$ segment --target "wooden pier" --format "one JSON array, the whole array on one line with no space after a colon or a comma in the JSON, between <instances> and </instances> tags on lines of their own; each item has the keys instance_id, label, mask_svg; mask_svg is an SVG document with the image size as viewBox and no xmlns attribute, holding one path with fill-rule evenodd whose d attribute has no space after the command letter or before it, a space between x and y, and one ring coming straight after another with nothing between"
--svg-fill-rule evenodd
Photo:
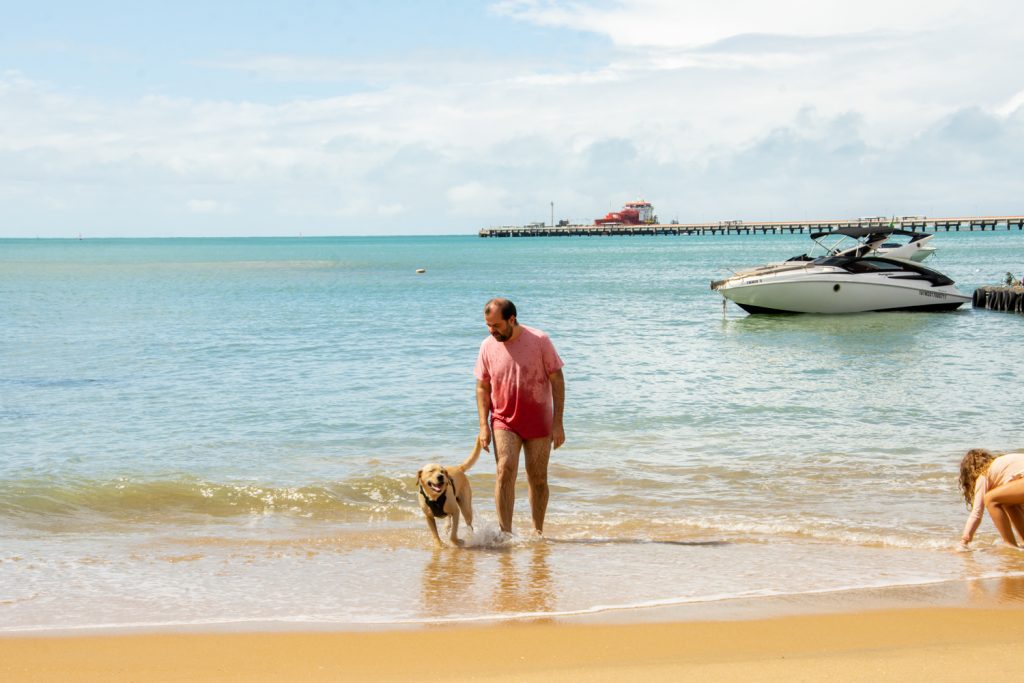
<instances>
[{"instance_id":1,"label":"wooden pier","mask_svg":"<svg viewBox=\"0 0 1024 683\"><path fill-rule=\"evenodd\" d=\"M619 225L566 225L552 226L540 225L518 226L505 226L480 229L479 237L544 237L678 235L713 235L769 233L805 233L829 231L845 227L889 226L890 222L897 228L922 232L977 231L1012 230L1024 230L1024 216L976 216L941 218L907 217L882 220L877 218L821 221L723 221L711 223Z\"/></svg>"}]
</instances>

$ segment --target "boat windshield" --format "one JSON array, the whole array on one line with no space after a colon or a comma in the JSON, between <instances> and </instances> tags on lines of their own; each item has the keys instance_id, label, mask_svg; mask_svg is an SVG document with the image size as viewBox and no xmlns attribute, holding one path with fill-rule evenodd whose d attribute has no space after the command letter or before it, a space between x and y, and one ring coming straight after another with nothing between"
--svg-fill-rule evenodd
<instances>
[{"instance_id":1,"label":"boat windshield","mask_svg":"<svg viewBox=\"0 0 1024 683\"><path fill-rule=\"evenodd\" d=\"M898 277L905 279L927 280L934 286L954 285L954 281L941 273L916 263L900 260L893 260L882 257L859 257L846 255L823 257L815 260L813 264L839 267L853 274L866 273L899 273Z\"/></svg>"},{"instance_id":2,"label":"boat windshield","mask_svg":"<svg viewBox=\"0 0 1024 683\"><path fill-rule=\"evenodd\" d=\"M876 258L862 258L860 259L852 259L844 266L846 270L853 273L882 272L887 271L894 272L906 270L901 264L891 261L884 260Z\"/></svg>"}]
</instances>

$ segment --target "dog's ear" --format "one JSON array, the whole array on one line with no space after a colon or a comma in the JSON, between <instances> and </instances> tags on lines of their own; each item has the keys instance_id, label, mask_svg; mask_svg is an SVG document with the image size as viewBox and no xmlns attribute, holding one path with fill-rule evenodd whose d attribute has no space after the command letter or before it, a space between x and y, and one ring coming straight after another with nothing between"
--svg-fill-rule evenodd
<instances>
[{"instance_id":1,"label":"dog's ear","mask_svg":"<svg viewBox=\"0 0 1024 683\"><path fill-rule=\"evenodd\" d=\"M418 486L422 481L422 469L419 469L416 475L416 482Z\"/></svg>"},{"instance_id":2,"label":"dog's ear","mask_svg":"<svg viewBox=\"0 0 1024 683\"><path fill-rule=\"evenodd\" d=\"M450 480L451 479L449 474L447 468L443 467L440 468L446 480Z\"/></svg>"}]
</instances>

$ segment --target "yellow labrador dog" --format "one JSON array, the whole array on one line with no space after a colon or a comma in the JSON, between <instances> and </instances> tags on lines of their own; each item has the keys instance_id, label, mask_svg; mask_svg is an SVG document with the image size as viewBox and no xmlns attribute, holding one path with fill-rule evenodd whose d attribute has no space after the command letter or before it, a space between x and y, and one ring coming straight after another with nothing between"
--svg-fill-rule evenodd
<instances>
[{"instance_id":1,"label":"yellow labrador dog","mask_svg":"<svg viewBox=\"0 0 1024 683\"><path fill-rule=\"evenodd\" d=\"M417 472L418 500L436 544L442 545L435 519L448 517L451 544L459 544L457 533L460 511L465 518L467 526L472 530L472 492L468 478L465 473L476 463L481 450L479 439L466 461L459 465L447 468L435 463L426 465Z\"/></svg>"}]
</instances>

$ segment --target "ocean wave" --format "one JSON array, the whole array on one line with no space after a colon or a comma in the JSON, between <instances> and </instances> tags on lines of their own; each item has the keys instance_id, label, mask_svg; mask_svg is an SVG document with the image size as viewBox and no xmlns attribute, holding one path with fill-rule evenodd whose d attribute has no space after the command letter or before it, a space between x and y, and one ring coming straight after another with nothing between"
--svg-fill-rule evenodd
<instances>
[{"instance_id":1,"label":"ocean wave","mask_svg":"<svg viewBox=\"0 0 1024 683\"><path fill-rule=\"evenodd\" d=\"M708 535L725 539L742 539L746 542L775 542L781 539L839 545L912 550L952 550L957 546L956 533L940 528L901 530L886 526L873 525L845 520L819 518L811 522L805 520L782 517L766 518L752 518L743 516L703 515L679 520L651 520L651 526L687 528Z\"/></svg>"},{"instance_id":2,"label":"ocean wave","mask_svg":"<svg viewBox=\"0 0 1024 683\"><path fill-rule=\"evenodd\" d=\"M287 485L255 481L220 481L189 475L154 478L78 479L60 480L27 478L0 480L0 522L16 527L70 529L83 524L186 526L220 520L233 525L238 519L256 516L351 525L382 522L396 524L395 530L418 525L422 515L417 504L414 477L378 473L332 481ZM614 471L573 471L560 464L548 517L550 529L563 538L599 543L669 543L686 544L743 542L769 543L781 540L912 550L944 550L954 547L956 518L946 525L934 521L899 527L867 515L807 514L777 501L770 504L763 499L759 514L716 510L712 502L696 498L693 488L634 472L629 482L620 477L616 486L608 485ZM493 474L485 473L473 479L479 525L491 516ZM523 494L519 496L520 516L528 514ZM477 536L472 544L490 545L492 540ZM753 492L765 499L763 488Z\"/></svg>"},{"instance_id":3,"label":"ocean wave","mask_svg":"<svg viewBox=\"0 0 1024 683\"><path fill-rule=\"evenodd\" d=\"M411 478L372 476L339 482L284 486L252 482L217 482L189 476L163 479L82 480L58 482L38 480L0 481L0 518L56 518L92 514L132 521L145 521L150 518L165 520L168 515L222 517L279 514L327 520L347 521L367 518L404 519L417 512Z\"/></svg>"}]
</instances>

